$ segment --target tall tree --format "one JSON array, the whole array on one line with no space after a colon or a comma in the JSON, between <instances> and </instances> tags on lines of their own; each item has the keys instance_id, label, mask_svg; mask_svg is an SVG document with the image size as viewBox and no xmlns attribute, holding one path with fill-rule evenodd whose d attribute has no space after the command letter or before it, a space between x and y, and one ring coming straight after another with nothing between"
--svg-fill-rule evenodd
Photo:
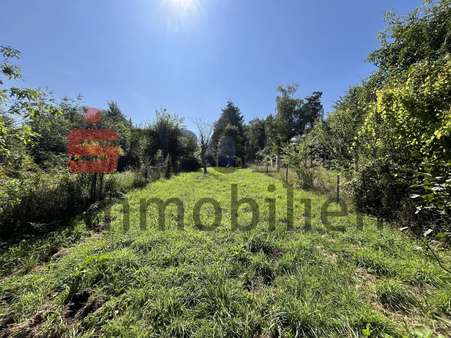
<instances>
[{"instance_id":1,"label":"tall tree","mask_svg":"<svg viewBox=\"0 0 451 338\"><path fill-rule=\"evenodd\" d=\"M265 128L266 128L264 119L258 119L258 118L250 121L246 131L247 136L246 159L249 161L255 161L257 153L261 152L266 146L267 142L267 136Z\"/></svg>"},{"instance_id":2,"label":"tall tree","mask_svg":"<svg viewBox=\"0 0 451 338\"><path fill-rule=\"evenodd\" d=\"M113 101L110 101L107 103L108 107L103 113L103 126L113 129L118 133L119 137L119 145L121 149L121 155L118 162L118 170L120 171L125 170L128 166L126 159L125 154L129 152L133 126L131 122L126 117L122 111L119 107L117 102Z\"/></svg>"},{"instance_id":3,"label":"tall tree","mask_svg":"<svg viewBox=\"0 0 451 338\"><path fill-rule=\"evenodd\" d=\"M232 101L228 101L226 105L223 109L220 117L215 124L212 136L212 145L213 151L217 159L221 156L219 144L222 139L223 145L227 143L227 147L221 149L227 149L227 156L233 156L239 159L239 160L243 165L245 161L245 141L246 139L244 121L243 117L239 109ZM233 149L234 154L233 155L229 152Z\"/></svg>"}]
</instances>

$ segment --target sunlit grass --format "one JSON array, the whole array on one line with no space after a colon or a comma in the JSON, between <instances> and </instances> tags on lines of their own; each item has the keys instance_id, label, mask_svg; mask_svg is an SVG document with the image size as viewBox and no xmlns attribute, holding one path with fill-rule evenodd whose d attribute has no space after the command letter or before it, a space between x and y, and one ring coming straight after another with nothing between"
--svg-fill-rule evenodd
<instances>
[{"instance_id":1,"label":"sunlit grass","mask_svg":"<svg viewBox=\"0 0 451 338\"><path fill-rule=\"evenodd\" d=\"M355 227L355 215L333 219L331 224L345 226L345 232L332 231L321 224L319 210L326 198L299 190L294 191L294 230L286 232L286 189L280 180L246 170L227 173L209 169L209 174L185 173L166 181L161 180L127 194L130 210L130 230L124 233L120 202L113 206L111 230L88 237L80 222L76 227L79 243L63 232L37 246L30 246L27 254L23 245L9 251L9 260L3 257L2 261L11 262L15 255L28 262L25 269L14 270L10 265L7 271L15 273L3 277L0 286L0 319L9 321L10 334L29 326L33 333L81 336L237 336L242 337L265 336L361 336L363 331L378 335L402 336L417 326L426 326L442 334L449 328L446 318L450 310L450 277L406 235L388 226L378 230L373 219L365 217L363 232ZM139 230L139 207L141 198L166 198L179 197L185 205L185 226L183 230L177 229L176 208L167 207L165 231L158 230L158 218L155 209L149 208L147 231ZM238 184L238 198L251 197L259 204L260 220L256 228L249 231L231 231L230 184ZM200 231L194 227L192 212L195 203L204 196L218 200L222 210L221 225L213 231ZM69 305L80 292L89 293L89 301L98 304L71 317L67 315ZM301 198L312 199L312 231L302 231L304 207ZM276 198L276 229L268 232L268 198ZM66 247L65 255L41 260L39 254L44 246L54 247L52 253ZM244 205L239 210L239 223L245 225L251 218L251 209ZM214 219L213 210L206 208L201 217L206 224ZM42 321L34 326L29 322L39 314ZM274 185L275 192L268 191L268 185ZM442 260L450 259L442 254Z\"/></svg>"}]
</instances>

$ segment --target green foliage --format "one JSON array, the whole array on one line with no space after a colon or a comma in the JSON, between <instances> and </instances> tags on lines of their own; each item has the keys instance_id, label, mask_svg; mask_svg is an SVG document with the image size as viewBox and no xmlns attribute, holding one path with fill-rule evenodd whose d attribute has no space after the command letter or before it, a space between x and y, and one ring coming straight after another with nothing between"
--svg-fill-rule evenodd
<instances>
[{"instance_id":1,"label":"green foliage","mask_svg":"<svg viewBox=\"0 0 451 338\"><path fill-rule=\"evenodd\" d=\"M33 144L33 137L37 137L38 135L27 122L39 117L42 113L47 113L58 116L61 112L58 106L54 104L46 93L38 89L13 87L5 88L3 77L9 80L16 80L21 78L21 73L19 68L12 63L12 60L20 58L20 52L10 47L0 46L0 55L4 58L0 63L0 178L2 174L7 175L13 173L29 164L30 160L25 147Z\"/></svg>"},{"instance_id":2,"label":"green foliage","mask_svg":"<svg viewBox=\"0 0 451 338\"><path fill-rule=\"evenodd\" d=\"M250 121L247 127L246 132L248 141L246 145L246 158L248 162L254 162L257 158L257 154L263 151L266 146L268 138L266 132L266 120L257 118Z\"/></svg>"},{"instance_id":3,"label":"green foliage","mask_svg":"<svg viewBox=\"0 0 451 338\"><path fill-rule=\"evenodd\" d=\"M450 61L444 58L433 63L426 61L417 63L405 72L404 76L386 80L384 86L376 92L377 98L371 107L357 136L362 145L358 146L360 166L354 183L356 200L362 210L373 207L371 211L384 217L398 218L395 212L404 212L413 216L406 218L410 222L414 221L412 205L408 195L413 193L412 188L422 182L427 183L421 176L422 172L427 171L435 177L445 177L450 170L446 163L450 160L451 136L449 127L451 119L449 104L451 100L451 84L445 75L450 73ZM442 212L449 216L449 207L444 209L448 196L444 194L442 202L436 201L436 217L442 218ZM442 223L438 228L447 228L450 218L442 219ZM417 213L416 224L427 220ZM435 222L433 214L429 213L430 221ZM417 189L420 195L422 189Z\"/></svg>"},{"instance_id":4,"label":"green foliage","mask_svg":"<svg viewBox=\"0 0 451 338\"><path fill-rule=\"evenodd\" d=\"M145 131L147 142L145 154L148 158L153 159L155 163L162 163L170 154L170 165L176 172L178 167L181 170L196 170L201 167L194 154L197 150L197 142L195 134L185 129L181 119L163 109L162 111L158 112L155 122ZM157 153L159 158L156 158Z\"/></svg>"},{"instance_id":5,"label":"green foliage","mask_svg":"<svg viewBox=\"0 0 451 338\"><path fill-rule=\"evenodd\" d=\"M388 75L395 73L404 71L419 61L426 60L436 60L447 53L451 50L450 34L451 30L451 23L449 19L451 15L450 0L426 1L424 6L414 11L404 18L398 16L390 12L386 16L387 27L385 31L379 34L381 47L369 55L369 60L375 64L384 73Z\"/></svg>"},{"instance_id":6,"label":"green foliage","mask_svg":"<svg viewBox=\"0 0 451 338\"><path fill-rule=\"evenodd\" d=\"M323 93L319 92L313 92L311 96L305 98L305 100L294 97L298 87L297 85L289 85L285 87L281 86L277 87L280 94L276 97L276 106L277 112L274 118L270 116L267 121L268 129L268 145L272 152L279 155L281 153L281 149L295 137L299 137L312 127L321 118L322 110L320 99Z\"/></svg>"},{"instance_id":7,"label":"green foliage","mask_svg":"<svg viewBox=\"0 0 451 338\"><path fill-rule=\"evenodd\" d=\"M293 167L298 177L298 180L302 188L308 189L313 187L316 173L316 169L318 166L313 160L313 152L312 143L306 140L297 144L289 144L283 149L284 161L287 165Z\"/></svg>"},{"instance_id":8,"label":"green foliage","mask_svg":"<svg viewBox=\"0 0 451 338\"><path fill-rule=\"evenodd\" d=\"M451 84L449 77L451 70L449 55L450 9L448 0L444 0L431 4L426 4L423 9L414 12L405 19L389 15L387 31L382 34L381 48L370 54L369 59L380 68L359 86L350 89L344 97L337 103L335 111L330 114L326 121L317 124L304 140L305 146L310 148L313 160L329 168L342 170L351 180L350 186L355 204L359 210L368 212L382 218L401 222L422 234L427 228L433 228L434 234L444 238L448 237L450 220L448 180L451 160Z\"/></svg>"},{"instance_id":9,"label":"green foliage","mask_svg":"<svg viewBox=\"0 0 451 338\"><path fill-rule=\"evenodd\" d=\"M13 240L25 236L30 236L54 230L63 225L70 219L86 209L90 204L90 177L85 174L74 175L62 170L55 170L46 173L39 171L35 173L29 173L24 178L3 180L0 189L0 240ZM141 173L124 172L108 175L104 181L105 198L112 199L120 197L130 190L145 185Z\"/></svg>"}]
</instances>

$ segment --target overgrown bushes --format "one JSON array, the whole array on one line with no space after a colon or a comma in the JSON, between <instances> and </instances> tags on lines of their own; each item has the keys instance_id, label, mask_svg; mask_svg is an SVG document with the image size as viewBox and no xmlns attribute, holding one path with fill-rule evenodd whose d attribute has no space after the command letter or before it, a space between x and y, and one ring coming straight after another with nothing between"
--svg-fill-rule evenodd
<instances>
[{"instance_id":1,"label":"overgrown bushes","mask_svg":"<svg viewBox=\"0 0 451 338\"><path fill-rule=\"evenodd\" d=\"M89 174L71 174L66 171L61 170L49 173L40 172L32 173L21 179L3 179L0 189L0 239L5 240L24 235L30 235L55 229L68 219L85 210L92 202L90 194L91 178ZM153 179L160 178L155 176L145 180L141 172L125 172L106 175L103 183L102 194L98 196L99 200L119 198L129 190L143 186Z\"/></svg>"},{"instance_id":2,"label":"overgrown bushes","mask_svg":"<svg viewBox=\"0 0 451 338\"><path fill-rule=\"evenodd\" d=\"M335 111L330 114L326 120L315 124L314 128L302 138L295 154L291 151L290 156L301 173L307 169L309 161L319 163L331 169L337 169L349 176L351 190L355 204L359 210L409 226L419 234L431 235L437 238L451 238L451 80L450 37L451 28L449 0L424 5L422 10L417 11L404 18L388 15L388 29L382 34L381 47L370 55L370 60L380 68L359 86L353 88L337 103ZM300 180L308 182L304 173Z\"/></svg>"}]
</instances>

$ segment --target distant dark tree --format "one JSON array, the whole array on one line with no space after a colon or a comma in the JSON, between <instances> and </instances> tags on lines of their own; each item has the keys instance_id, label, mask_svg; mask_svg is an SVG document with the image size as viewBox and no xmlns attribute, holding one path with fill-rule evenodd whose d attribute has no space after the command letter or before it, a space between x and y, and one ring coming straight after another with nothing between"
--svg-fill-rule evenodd
<instances>
[{"instance_id":1,"label":"distant dark tree","mask_svg":"<svg viewBox=\"0 0 451 338\"><path fill-rule=\"evenodd\" d=\"M275 122L279 139L282 144L289 142L293 137L303 135L306 129L313 127L313 124L319 119L323 109L321 101L322 92L316 91L304 99L301 99L294 97L298 87L297 85L291 85L287 86L279 86L278 90L280 94L276 97L277 113L275 118Z\"/></svg>"},{"instance_id":2,"label":"distant dark tree","mask_svg":"<svg viewBox=\"0 0 451 338\"><path fill-rule=\"evenodd\" d=\"M212 148L217 159L222 156L219 147L222 139L224 145L226 142L229 146L226 147L230 152L233 147L235 153L233 156L240 159L240 163L244 163L245 157L245 144L246 138L244 120L242 115L239 109L232 101L228 101L225 108L222 110L222 114L215 124L212 136ZM225 136L231 138L230 140L225 140ZM232 148L231 142L234 143ZM229 152L226 156L230 156Z\"/></svg>"},{"instance_id":3,"label":"distant dark tree","mask_svg":"<svg viewBox=\"0 0 451 338\"><path fill-rule=\"evenodd\" d=\"M314 123L320 119L322 119L323 107L321 101L322 92L316 91L309 96L305 98L304 103L302 107L302 117L299 122L300 131L304 132L306 128L312 128Z\"/></svg>"},{"instance_id":4,"label":"distant dark tree","mask_svg":"<svg viewBox=\"0 0 451 338\"><path fill-rule=\"evenodd\" d=\"M271 113L270 115L268 115L265 121L265 132L267 140L265 149L267 150L265 151L272 153L272 152L276 152L277 150L280 146L280 139L278 135L277 125L274 117Z\"/></svg>"},{"instance_id":5,"label":"distant dark tree","mask_svg":"<svg viewBox=\"0 0 451 338\"><path fill-rule=\"evenodd\" d=\"M134 169L136 170L142 167L146 162L151 159L145 154L146 144L147 140L146 139L145 130L140 128L133 128L131 131L129 148L127 150L124 155L126 164L129 169Z\"/></svg>"},{"instance_id":6,"label":"distant dark tree","mask_svg":"<svg viewBox=\"0 0 451 338\"><path fill-rule=\"evenodd\" d=\"M192 131L182 128L180 137L179 137L177 153L178 155L177 166L176 171L194 171L200 169L200 164L195 154L197 153L198 147L198 140L196 136Z\"/></svg>"},{"instance_id":7,"label":"distant dark tree","mask_svg":"<svg viewBox=\"0 0 451 338\"><path fill-rule=\"evenodd\" d=\"M181 131L182 121L177 117L172 115L164 109L156 113L156 120L147 130L147 134L148 140L146 152L151 158L156 154L158 150L161 150L163 158L166 158L168 154L171 154L172 161L176 161L177 157L178 141L181 135Z\"/></svg>"},{"instance_id":8,"label":"distant dark tree","mask_svg":"<svg viewBox=\"0 0 451 338\"><path fill-rule=\"evenodd\" d=\"M281 155L281 150L294 139L298 139L314 126L315 123L320 120L323 110L321 102L321 92L314 92L309 96L304 99L295 97L298 85L289 85L287 86L279 86L278 89L279 94L276 98L276 112L275 116L269 115L265 122L266 143L264 152L268 154Z\"/></svg>"},{"instance_id":9,"label":"distant dark tree","mask_svg":"<svg viewBox=\"0 0 451 338\"><path fill-rule=\"evenodd\" d=\"M219 141L218 148L218 154L217 156L218 166L222 166L226 167L235 166L242 163L242 157L238 156L238 152L237 148L242 146L242 140L238 128L229 124L225 129Z\"/></svg>"}]
</instances>

